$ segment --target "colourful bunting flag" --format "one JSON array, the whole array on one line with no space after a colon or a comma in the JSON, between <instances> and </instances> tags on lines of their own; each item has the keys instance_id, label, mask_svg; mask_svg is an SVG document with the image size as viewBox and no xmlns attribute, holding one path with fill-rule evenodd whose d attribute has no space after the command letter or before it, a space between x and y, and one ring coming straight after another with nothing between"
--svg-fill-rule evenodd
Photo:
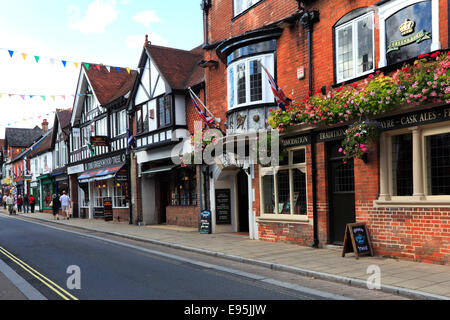
<instances>
[{"instance_id":1,"label":"colourful bunting flag","mask_svg":"<svg viewBox=\"0 0 450 320\"><path fill-rule=\"evenodd\" d=\"M39 56L35 56L36 63L38 63L40 58Z\"/></svg>"},{"instance_id":2,"label":"colourful bunting flag","mask_svg":"<svg viewBox=\"0 0 450 320\"><path fill-rule=\"evenodd\" d=\"M63 60L62 59L62 63L64 67L66 67L67 61Z\"/></svg>"},{"instance_id":3,"label":"colourful bunting flag","mask_svg":"<svg viewBox=\"0 0 450 320\"><path fill-rule=\"evenodd\" d=\"M85 64L85 67L88 71L90 66L89 64Z\"/></svg>"},{"instance_id":4,"label":"colourful bunting flag","mask_svg":"<svg viewBox=\"0 0 450 320\"><path fill-rule=\"evenodd\" d=\"M22 53L22 56L25 61L27 57L27 54L26 53Z\"/></svg>"},{"instance_id":5,"label":"colourful bunting flag","mask_svg":"<svg viewBox=\"0 0 450 320\"><path fill-rule=\"evenodd\" d=\"M120 74L121 70L121 68L120 67L116 67L117 72Z\"/></svg>"},{"instance_id":6,"label":"colourful bunting flag","mask_svg":"<svg viewBox=\"0 0 450 320\"><path fill-rule=\"evenodd\" d=\"M10 50L8 50L10 57L12 58L14 54L14 51Z\"/></svg>"},{"instance_id":7,"label":"colourful bunting flag","mask_svg":"<svg viewBox=\"0 0 450 320\"><path fill-rule=\"evenodd\" d=\"M130 68L126 68L127 72L130 74L131 73L131 69Z\"/></svg>"}]
</instances>

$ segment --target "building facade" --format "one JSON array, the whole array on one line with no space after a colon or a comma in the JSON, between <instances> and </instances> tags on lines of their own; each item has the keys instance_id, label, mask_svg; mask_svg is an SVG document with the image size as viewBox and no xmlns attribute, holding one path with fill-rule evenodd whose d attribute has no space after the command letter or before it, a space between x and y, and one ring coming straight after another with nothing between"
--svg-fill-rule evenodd
<instances>
[{"instance_id":1,"label":"building facade","mask_svg":"<svg viewBox=\"0 0 450 320\"><path fill-rule=\"evenodd\" d=\"M133 134L136 139L136 145L133 151L132 164L133 168L132 173L132 187L135 200L134 212L135 222L141 224L167 224L191 227L198 227L200 212L200 167L193 165L183 166L174 163L172 157L174 148L188 140L193 132L194 120L194 107L188 92L189 87L204 99L204 70L197 65L203 58L201 47L188 51L152 45L146 38L139 64L140 73L134 87L131 104Z\"/></svg>"},{"instance_id":2,"label":"building facade","mask_svg":"<svg viewBox=\"0 0 450 320\"><path fill-rule=\"evenodd\" d=\"M108 70L104 65L88 69L84 65L80 73L71 121L71 130L69 138L70 151L69 156L70 163L67 169L69 177L69 187L73 204L73 213L75 217L94 219L95 218L103 218L120 222L129 222L130 216L129 162L127 155L127 120L126 107L136 75L136 71L126 71Z\"/></svg>"},{"instance_id":3,"label":"building facade","mask_svg":"<svg viewBox=\"0 0 450 320\"><path fill-rule=\"evenodd\" d=\"M232 216L229 228L234 231L249 229L250 237L270 241L283 241L312 246L342 245L347 223L366 222L370 231L376 254L444 264L449 262L450 237L448 221L450 198L447 182L450 159L448 106L445 101L436 99L418 106L405 104L390 112L374 117L383 125L378 142L371 145L365 161L357 159L343 163L343 155L339 150L350 122L335 123L332 128L328 125L301 124L282 131L282 144L287 156L275 167L263 167L255 164L225 167L215 177L211 190L229 190ZM206 99L213 113L227 120L227 136L242 134L268 127L266 123L275 104L263 66L271 73L286 95L300 102L315 94L324 95L346 84L360 85L378 73L392 74L406 63L413 63L418 56L446 50L449 44L448 2L439 0L419 1L287 1L269 0L261 1L204 1L205 29L205 60L217 61L217 67L206 69ZM210 210L217 216L213 193Z\"/></svg>"}]
</instances>

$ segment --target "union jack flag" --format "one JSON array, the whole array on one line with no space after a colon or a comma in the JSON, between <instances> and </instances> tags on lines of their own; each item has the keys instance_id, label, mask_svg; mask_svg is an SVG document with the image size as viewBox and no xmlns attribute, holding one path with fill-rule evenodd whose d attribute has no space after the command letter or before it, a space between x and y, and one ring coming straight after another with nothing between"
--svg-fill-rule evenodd
<instances>
[{"instance_id":1,"label":"union jack flag","mask_svg":"<svg viewBox=\"0 0 450 320\"><path fill-rule=\"evenodd\" d=\"M287 107L291 105L292 101L290 98L286 97L286 96L283 91L279 88L277 84L266 68L261 64L262 67L266 73L268 77L271 88L275 98L277 105L284 111Z\"/></svg>"},{"instance_id":2,"label":"union jack flag","mask_svg":"<svg viewBox=\"0 0 450 320\"><path fill-rule=\"evenodd\" d=\"M196 111L197 111L200 117L206 125L210 128L214 128L216 125L215 119L212 117L207 115L199 106L192 92L190 90L191 99L193 100L195 107Z\"/></svg>"}]
</instances>

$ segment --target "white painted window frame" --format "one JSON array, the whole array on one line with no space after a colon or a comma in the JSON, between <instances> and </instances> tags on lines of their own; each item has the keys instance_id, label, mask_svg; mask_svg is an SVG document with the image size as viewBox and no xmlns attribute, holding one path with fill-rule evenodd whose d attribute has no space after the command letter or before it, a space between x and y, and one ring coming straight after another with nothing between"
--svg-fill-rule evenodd
<instances>
[{"instance_id":1,"label":"white painted window frame","mask_svg":"<svg viewBox=\"0 0 450 320\"><path fill-rule=\"evenodd\" d=\"M335 44L336 74L336 79L337 83L345 82L345 81L372 73L375 69L375 36L374 38L375 30L374 12L369 12L358 17L350 21L335 28L334 32L335 36ZM357 46L358 41L357 26L357 22L371 16L373 25L372 40L373 68L365 72L361 73L357 72L358 67L357 63L358 59L359 48ZM342 29L346 28L351 25L352 27L352 35L353 71L353 75L349 77L345 78L339 78L339 72L338 68L339 64L339 54L338 50L339 46L339 41L338 32Z\"/></svg>"}]
</instances>

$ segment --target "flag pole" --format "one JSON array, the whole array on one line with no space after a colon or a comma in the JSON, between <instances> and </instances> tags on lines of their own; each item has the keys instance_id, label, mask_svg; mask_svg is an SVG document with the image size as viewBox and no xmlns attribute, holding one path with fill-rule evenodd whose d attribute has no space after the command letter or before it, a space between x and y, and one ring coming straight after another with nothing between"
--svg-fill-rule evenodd
<instances>
[{"instance_id":1,"label":"flag pole","mask_svg":"<svg viewBox=\"0 0 450 320\"><path fill-rule=\"evenodd\" d=\"M191 87L189 87L188 90L189 90L191 95L196 98L196 100L200 102L200 103L210 115L214 118L217 123L220 123L220 121L216 121L219 119L215 117L208 109L204 104L193 91Z\"/></svg>"}]
</instances>

